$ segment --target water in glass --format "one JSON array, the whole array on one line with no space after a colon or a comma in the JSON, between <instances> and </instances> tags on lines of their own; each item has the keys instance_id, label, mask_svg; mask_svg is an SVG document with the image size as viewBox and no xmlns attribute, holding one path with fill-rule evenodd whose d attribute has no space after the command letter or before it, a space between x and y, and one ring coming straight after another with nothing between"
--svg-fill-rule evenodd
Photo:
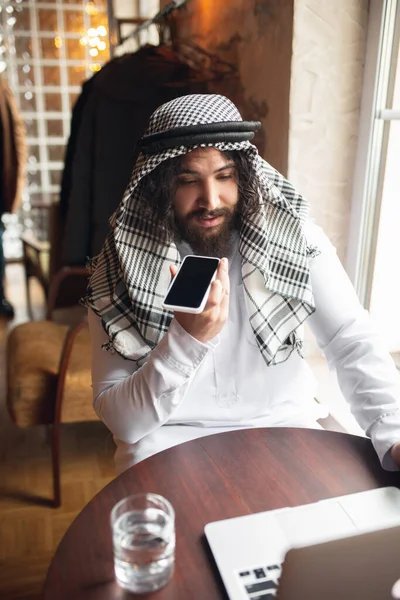
<instances>
[{"instance_id":1,"label":"water in glass","mask_svg":"<svg viewBox=\"0 0 400 600\"><path fill-rule=\"evenodd\" d=\"M154 507L149 507L143 510L130 510L120 515L116 520L113 527L114 562L116 577L121 586L134 592L142 593L158 589L167 583L172 575L174 567L175 536L174 527L171 517L164 511Z\"/></svg>"}]
</instances>

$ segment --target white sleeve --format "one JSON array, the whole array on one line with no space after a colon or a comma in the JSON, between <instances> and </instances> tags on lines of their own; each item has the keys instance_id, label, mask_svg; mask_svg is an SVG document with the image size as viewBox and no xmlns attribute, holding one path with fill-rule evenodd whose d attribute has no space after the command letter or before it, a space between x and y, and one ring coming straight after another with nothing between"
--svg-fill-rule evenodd
<instances>
[{"instance_id":1,"label":"white sleeve","mask_svg":"<svg viewBox=\"0 0 400 600\"><path fill-rule=\"evenodd\" d=\"M109 341L100 319L93 311L89 310L89 325L92 349L92 380L94 409L99 417L107 426L116 438L127 443L134 443L165 423L182 401L198 366L218 340L203 344L191 336L173 319L168 331L156 348L151 352L146 363L138 369L135 362L125 359L116 353L112 354L101 347Z\"/></svg>"},{"instance_id":2,"label":"white sleeve","mask_svg":"<svg viewBox=\"0 0 400 600\"><path fill-rule=\"evenodd\" d=\"M332 245L322 230L314 225L310 225L311 237L316 246L320 249L320 254L310 260L311 281L316 305L315 313L309 318L308 322L319 346L325 354L329 367L336 370L339 385L344 396L350 405L351 411L361 427L371 439L383 467L388 470L398 469L390 454L390 449L395 443L400 441L400 376L388 351L385 347L369 315L360 303L353 287Z\"/></svg>"}]
</instances>

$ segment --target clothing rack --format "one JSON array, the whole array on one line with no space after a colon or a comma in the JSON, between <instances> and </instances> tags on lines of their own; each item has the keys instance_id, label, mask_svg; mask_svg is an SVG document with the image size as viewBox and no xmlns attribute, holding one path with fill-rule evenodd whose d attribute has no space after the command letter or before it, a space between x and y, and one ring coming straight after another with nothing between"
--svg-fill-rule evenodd
<instances>
[{"instance_id":1,"label":"clothing rack","mask_svg":"<svg viewBox=\"0 0 400 600\"><path fill-rule=\"evenodd\" d=\"M152 18L145 21L136 28L121 40L121 44L123 44L128 40L132 38L137 38L139 34L143 31L147 29L152 25L156 25L163 21L170 14L175 10L185 5L189 0L172 0Z\"/></svg>"},{"instance_id":2,"label":"clothing rack","mask_svg":"<svg viewBox=\"0 0 400 600\"><path fill-rule=\"evenodd\" d=\"M202 81L211 81L237 76L237 68L233 65L221 59L216 55L195 44L192 40L182 39L172 41L170 36L167 44L176 55L194 69L201 71L199 75ZM190 0L174 0L170 2L152 18L139 23L136 28L123 38L120 37L120 43L114 49L113 54L117 57L130 53L136 52L140 46L144 45L140 35L145 31L148 31L151 26L155 25L158 30L160 54L165 43L164 29L167 24L167 19L172 12L183 7ZM196 81L201 80L196 76Z\"/></svg>"}]
</instances>

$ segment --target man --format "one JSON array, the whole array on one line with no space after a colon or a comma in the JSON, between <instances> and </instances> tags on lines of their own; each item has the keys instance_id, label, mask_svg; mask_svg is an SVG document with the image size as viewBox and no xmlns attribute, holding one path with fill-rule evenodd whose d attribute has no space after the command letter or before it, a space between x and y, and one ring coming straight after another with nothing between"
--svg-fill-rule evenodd
<instances>
[{"instance_id":1,"label":"man","mask_svg":"<svg viewBox=\"0 0 400 600\"><path fill-rule=\"evenodd\" d=\"M25 167L27 159L27 153L26 134L24 122L18 111L13 93L7 81L0 74L0 316L11 320L14 316L14 309L5 295L5 273L6 261L4 253L3 243L5 228L1 218L4 213L15 213L21 204L23 191L25 183Z\"/></svg>"},{"instance_id":2,"label":"man","mask_svg":"<svg viewBox=\"0 0 400 600\"><path fill-rule=\"evenodd\" d=\"M308 219L308 204L292 185L257 155L257 150L250 142L260 123L243 121L235 106L225 97L214 95L195 95L179 98L160 107L151 117L135 169L121 205L111 219L111 231L100 254L93 261L87 300L93 349L93 387L95 411L113 433L117 445L116 462L119 471L159 451L190 439L235 428L274 426L316 426L315 381L302 356L302 324L307 320L330 365L337 370L339 383L356 419L370 437L385 469L396 469L400 464L400 380L389 354L383 349L326 235ZM184 255L191 253L222 257L204 312L197 315L165 311L161 305L170 280Z\"/></svg>"}]
</instances>

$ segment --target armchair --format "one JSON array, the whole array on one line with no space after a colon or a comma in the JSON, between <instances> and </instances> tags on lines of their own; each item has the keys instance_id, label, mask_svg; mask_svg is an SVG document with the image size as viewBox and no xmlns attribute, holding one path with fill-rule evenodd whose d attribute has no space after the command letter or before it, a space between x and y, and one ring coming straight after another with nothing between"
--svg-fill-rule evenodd
<instances>
[{"instance_id":1,"label":"armchair","mask_svg":"<svg viewBox=\"0 0 400 600\"><path fill-rule=\"evenodd\" d=\"M85 279L81 270L65 268L54 279L49 289L47 319L42 321L32 321L18 325L10 332L7 342L7 407L13 422L19 427L28 427L40 425L50 426L53 486L53 506L58 507L61 503L60 466L60 435L61 423L66 423L98 420L92 406L91 375L91 346L86 317L82 317L83 307L73 307L79 309L68 324L53 320L57 314L57 297L63 286L68 287L68 279L75 277Z\"/></svg>"}]
</instances>

